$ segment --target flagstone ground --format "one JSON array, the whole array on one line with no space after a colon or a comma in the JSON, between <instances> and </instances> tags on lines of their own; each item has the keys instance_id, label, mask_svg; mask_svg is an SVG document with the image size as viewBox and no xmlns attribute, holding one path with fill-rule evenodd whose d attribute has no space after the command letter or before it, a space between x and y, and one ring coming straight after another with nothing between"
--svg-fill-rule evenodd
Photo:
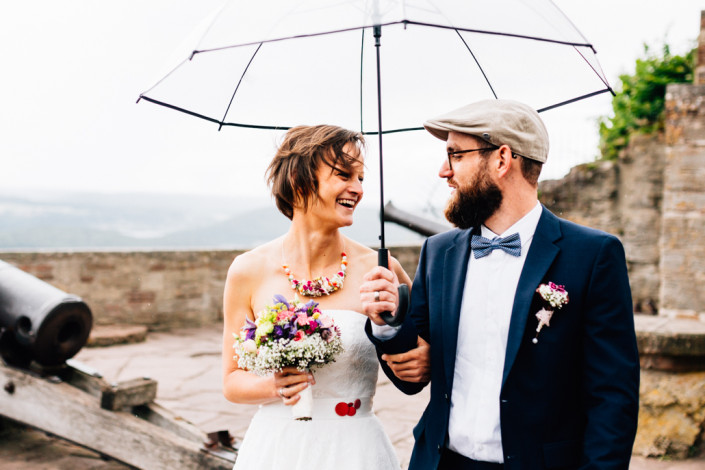
<instances>
[{"instance_id":1,"label":"flagstone ground","mask_svg":"<svg viewBox=\"0 0 705 470\"><path fill-rule=\"evenodd\" d=\"M194 329L186 329L149 333L145 341L131 344L83 348L74 359L102 373L108 382L117 382L147 376L158 381L157 402L207 432L228 429L233 436L243 437L256 406L232 404L224 399L221 392L221 375L220 356L221 330L213 326ZM117 462L101 459L99 455L37 431L6 423L0 426L0 468L7 470L39 469L44 470L114 470L127 468ZM396 390L384 375L380 374L374 408L394 444L403 468L407 467L413 444L412 429L423 411L428 398L428 388L414 396L407 396ZM664 461L635 457L629 470L693 470L705 468L705 456L684 461Z\"/></svg>"}]
</instances>

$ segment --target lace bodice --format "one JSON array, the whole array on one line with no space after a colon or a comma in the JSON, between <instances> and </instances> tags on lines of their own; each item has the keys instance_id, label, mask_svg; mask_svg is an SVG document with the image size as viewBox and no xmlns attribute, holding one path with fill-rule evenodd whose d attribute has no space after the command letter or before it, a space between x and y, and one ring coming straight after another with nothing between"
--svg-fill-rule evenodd
<instances>
[{"instance_id":1,"label":"lace bodice","mask_svg":"<svg viewBox=\"0 0 705 470\"><path fill-rule=\"evenodd\" d=\"M369 397L374 396L378 373L378 363L374 346L367 337L364 328L366 317L360 313L348 310L326 310L325 313L332 316L341 333L342 342L345 349L343 353L339 355L336 361L313 370L316 383L312 390L314 398L341 398L353 396L360 397Z\"/></svg>"}]
</instances>

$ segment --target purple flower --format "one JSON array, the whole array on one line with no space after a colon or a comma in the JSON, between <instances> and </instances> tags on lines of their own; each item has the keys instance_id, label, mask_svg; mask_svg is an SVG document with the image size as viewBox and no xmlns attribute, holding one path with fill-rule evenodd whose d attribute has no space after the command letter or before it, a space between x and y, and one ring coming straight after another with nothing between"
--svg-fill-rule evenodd
<instances>
[{"instance_id":1,"label":"purple flower","mask_svg":"<svg viewBox=\"0 0 705 470\"><path fill-rule=\"evenodd\" d=\"M309 300L304 306L309 316L313 314L316 306L319 304L313 300Z\"/></svg>"},{"instance_id":2,"label":"purple flower","mask_svg":"<svg viewBox=\"0 0 705 470\"><path fill-rule=\"evenodd\" d=\"M273 331L276 338L283 338L289 336L285 334L285 329L278 325L275 325Z\"/></svg>"},{"instance_id":3,"label":"purple flower","mask_svg":"<svg viewBox=\"0 0 705 470\"><path fill-rule=\"evenodd\" d=\"M256 324L247 318L246 317L245 327L244 325L242 329L246 331L246 340L249 339L255 339L256 327L257 329Z\"/></svg>"},{"instance_id":4,"label":"purple flower","mask_svg":"<svg viewBox=\"0 0 705 470\"><path fill-rule=\"evenodd\" d=\"M280 303L284 304L287 308L287 309L291 309L290 305L289 304L286 299L282 295L278 294L273 298L276 303Z\"/></svg>"}]
</instances>

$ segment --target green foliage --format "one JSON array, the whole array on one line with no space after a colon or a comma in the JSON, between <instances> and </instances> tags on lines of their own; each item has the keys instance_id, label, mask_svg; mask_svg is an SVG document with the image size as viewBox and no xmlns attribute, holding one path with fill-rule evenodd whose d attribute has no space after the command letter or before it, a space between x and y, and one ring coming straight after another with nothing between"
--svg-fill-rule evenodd
<instances>
[{"instance_id":1,"label":"green foliage","mask_svg":"<svg viewBox=\"0 0 705 470\"><path fill-rule=\"evenodd\" d=\"M644 58L637 59L634 75L620 75L621 89L612 100L614 116L601 118L599 125L601 157L606 160L616 160L620 150L626 147L629 141L629 135L634 132L650 133L662 130L664 126L664 109L666 85L672 83L692 83L695 64L696 48L682 56L671 54L668 44L663 46L661 56L651 53L648 46L644 44Z\"/></svg>"}]
</instances>

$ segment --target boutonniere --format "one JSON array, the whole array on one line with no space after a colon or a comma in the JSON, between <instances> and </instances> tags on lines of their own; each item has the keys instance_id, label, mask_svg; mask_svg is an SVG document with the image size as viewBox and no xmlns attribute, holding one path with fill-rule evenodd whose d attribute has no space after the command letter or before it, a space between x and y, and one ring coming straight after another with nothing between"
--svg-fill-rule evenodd
<instances>
[{"instance_id":1,"label":"boutonniere","mask_svg":"<svg viewBox=\"0 0 705 470\"><path fill-rule=\"evenodd\" d=\"M540 284L536 291L542 299L545 306L535 315L539 322L536 329L536 337L531 341L535 344L538 343L538 335L544 326L550 326L550 320L555 310L560 309L569 302L568 294L563 285L558 285L550 281L548 284Z\"/></svg>"}]
</instances>

